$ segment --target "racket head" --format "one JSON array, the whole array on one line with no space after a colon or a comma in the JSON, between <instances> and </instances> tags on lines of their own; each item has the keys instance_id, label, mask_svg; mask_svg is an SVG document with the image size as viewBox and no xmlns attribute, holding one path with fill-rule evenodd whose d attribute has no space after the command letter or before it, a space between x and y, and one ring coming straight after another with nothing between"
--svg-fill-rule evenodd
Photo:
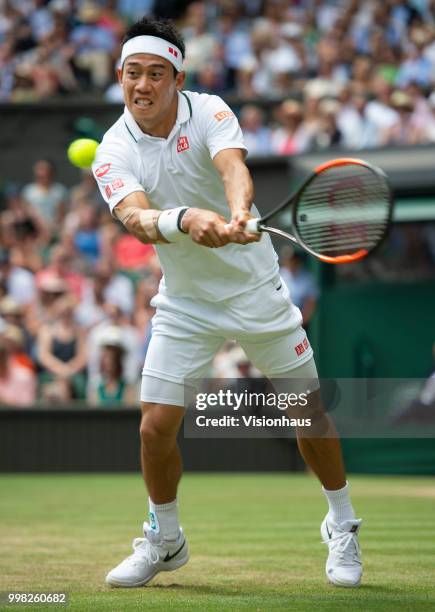
<instances>
[{"instance_id":1,"label":"racket head","mask_svg":"<svg viewBox=\"0 0 435 612\"><path fill-rule=\"evenodd\" d=\"M312 255L324 262L334 264L351 263L362 259L378 248L386 236L391 223L393 208L393 198L385 173L379 168L359 159L349 158L338 158L325 163L317 167L295 196L292 209L292 228L299 243Z\"/></svg>"}]
</instances>

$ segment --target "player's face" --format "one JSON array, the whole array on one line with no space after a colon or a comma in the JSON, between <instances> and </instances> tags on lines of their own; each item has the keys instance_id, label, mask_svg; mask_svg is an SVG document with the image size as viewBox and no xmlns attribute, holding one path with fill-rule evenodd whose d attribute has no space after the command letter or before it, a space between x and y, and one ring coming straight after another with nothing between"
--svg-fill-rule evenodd
<instances>
[{"instance_id":1,"label":"player's face","mask_svg":"<svg viewBox=\"0 0 435 612\"><path fill-rule=\"evenodd\" d=\"M157 132L156 136L173 128L171 124L175 121L177 105L177 90L181 89L184 82L184 73L178 73L175 77L172 64L165 59L155 55L147 54L138 54L127 57L123 69L119 71L120 83L123 89L125 104L140 127L147 133Z\"/></svg>"}]
</instances>

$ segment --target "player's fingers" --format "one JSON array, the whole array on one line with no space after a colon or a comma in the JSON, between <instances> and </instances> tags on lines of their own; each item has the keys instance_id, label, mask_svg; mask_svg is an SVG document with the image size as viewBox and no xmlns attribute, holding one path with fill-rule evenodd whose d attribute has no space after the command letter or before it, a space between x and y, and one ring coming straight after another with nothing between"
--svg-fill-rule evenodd
<instances>
[{"instance_id":1,"label":"player's fingers","mask_svg":"<svg viewBox=\"0 0 435 612\"><path fill-rule=\"evenodd\" d=\"M231 242L231 229L225 224L226 225L222 225L216 226L215 231L221 243L220 246L223 246Z\"/></svg>"},{"instance_id":2,"label":"player's fingers","mask_svg":"<svg viewBox=\"0 0 435 612\"><path fill-rule=\"evenodd\" d=\"M212 234L212 238L213 246L216 248L224 246L230 242L230 238L228 233L224 230L216 229Z\"/></svg>"},{"instance_id":3,"label":"player's fingers","mask_svg":"<svg viewBox=\"0 0 435 612\"><path fill-rule=\"evenodd\" d=\"M242 232L237 232L233 234L232 242L234 242L240 244L247 244L260 241L261 237L261 235L256 233Z\"/></svg>"},{"instance_id":4,"label":"player's fingers","mask_svg":"<svg viewBox=\"0 0 435 612\"><path fill-rule=\"evenodd\" d=\"M195 236L193 237L194 241L203 246L211 248L218 248L224 246L230 241L226 233L221 236L215 228L207 228L209 229L200 232Z\"/></svg>"}]
</instances>

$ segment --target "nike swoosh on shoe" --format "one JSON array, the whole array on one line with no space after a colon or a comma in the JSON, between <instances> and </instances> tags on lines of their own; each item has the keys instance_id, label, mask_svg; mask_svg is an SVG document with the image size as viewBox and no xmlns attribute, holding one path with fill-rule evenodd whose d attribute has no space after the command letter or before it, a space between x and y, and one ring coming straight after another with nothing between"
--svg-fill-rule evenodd
<instances>
[{"instance_id":1,"label":"nike swoosh on shoe","mask_svg":"<svg viewBox=\"0 0 435 612\"><path fill-rule=\"evenodd\" d=\"M183 548L185 544L185 539L182 544L177 550L176 552L170 555L169 552L169 550L166 556L163 560L165 562L167 562L174 558Z\"/></svg>"}]
</instances>

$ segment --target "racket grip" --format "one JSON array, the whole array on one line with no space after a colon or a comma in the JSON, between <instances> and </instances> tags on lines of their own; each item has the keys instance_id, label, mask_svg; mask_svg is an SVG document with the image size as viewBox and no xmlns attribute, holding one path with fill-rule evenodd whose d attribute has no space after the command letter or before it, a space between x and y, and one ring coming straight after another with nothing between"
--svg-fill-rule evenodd
<instances>
[{"instance_id":1,"label":"racket grip","mask_svg":"<svg viewBox=\"0 0 435 612\"><path fill-rule=\"evenodd\" d=\"M246 232L255 233L260 233L260 230L259 225L260 219L254 218L253 219L249 219L246 224L245 229Z\"/></svg>"}]
</instances>

